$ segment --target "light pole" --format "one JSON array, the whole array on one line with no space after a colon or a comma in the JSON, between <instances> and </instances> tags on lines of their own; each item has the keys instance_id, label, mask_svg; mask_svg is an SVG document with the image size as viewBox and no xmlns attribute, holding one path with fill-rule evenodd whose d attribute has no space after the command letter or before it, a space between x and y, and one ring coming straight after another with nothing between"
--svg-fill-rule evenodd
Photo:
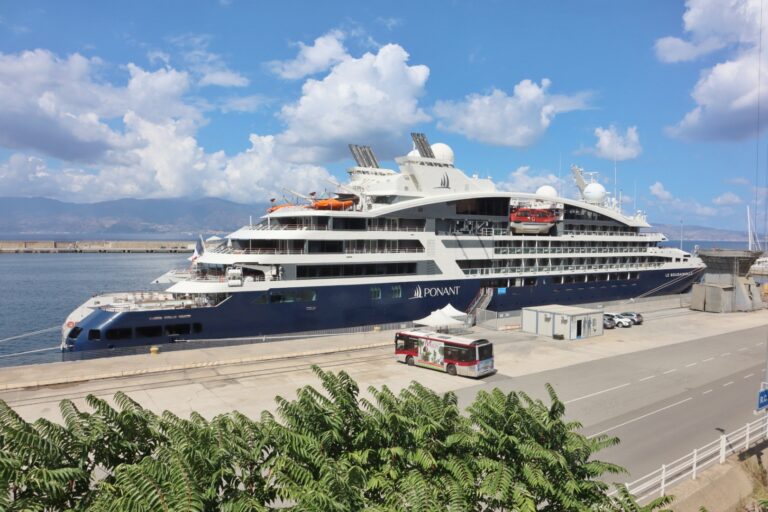
<instances>
[{"instance_id":1,"label":"light pole","mask_svg":"<svg viewBox=\"0 0 768 512\"><path fill-rule=\"evenodd\" d=\"M683 250L683 221L681 218L680 223L680 250Z\"/></svg>"}]
</instances>

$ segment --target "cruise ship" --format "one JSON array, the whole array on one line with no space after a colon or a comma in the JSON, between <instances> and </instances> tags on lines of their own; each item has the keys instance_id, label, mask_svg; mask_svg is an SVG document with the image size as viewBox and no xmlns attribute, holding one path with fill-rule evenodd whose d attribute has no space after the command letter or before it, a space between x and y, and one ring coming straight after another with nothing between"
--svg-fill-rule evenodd
<instances>
[{"instance_id":1,"label":"cruise ship","mask_svg":"<svg viewBox=\"0 0 768 512\"><path fill-rule=\"evenodd\" d=\"M273 204L258 223L248 225L228 235L221 243L204 251L189 269L174 273L175 281L163 292L127 292L94 296L70 314L62 326L62 351L72 352L199 340L238 340L413 321L449 304L473 316L479 310L508 311L534 305L587 303L677 293L687 290L705 266L695 255L661 245L667 238L651 231L643 213L622 214L620 204L595 178L576 166L571 169L581 196L575 199L561 197L552 186L541 186L534 194L498 190L491 180L467 174L455 166L452 148L442 143L430 145L424 134L413 133L414 150L395 160L398 171L381 167L370 147L349 145L355 160L345 184L334 183L337 191L328 198L310 192L291 204Z\"/></svg>"}]
</instances>

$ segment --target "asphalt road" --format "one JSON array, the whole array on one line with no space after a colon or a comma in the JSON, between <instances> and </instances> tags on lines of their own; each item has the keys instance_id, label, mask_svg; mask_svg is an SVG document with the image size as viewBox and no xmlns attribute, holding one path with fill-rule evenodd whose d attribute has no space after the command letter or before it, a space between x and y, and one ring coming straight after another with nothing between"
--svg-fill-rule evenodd
<instances>
[{"instance_id":1,"label":"asphalt road","mask_svg":"<svg viewBox=\"0 0 768 512\"><path fill-rule=\"evenodd\" d=\"M586 435L605 434L620 437L621 443L600 453L599 458L619 464L628 469L630 474L617 477L615 481L632 481L693 450L718 438L722 432L729 432L755 419L754 410L764 371L768 330L765 326L584 363L521 377L512 378L499 373L484 384L456 391L462 406L468 405L479 389L487 389L489 384L506 391L519 390L546 401L545 383L551 383L566 405L567 417L581 421Z\"/></svg>"}]
</instances>

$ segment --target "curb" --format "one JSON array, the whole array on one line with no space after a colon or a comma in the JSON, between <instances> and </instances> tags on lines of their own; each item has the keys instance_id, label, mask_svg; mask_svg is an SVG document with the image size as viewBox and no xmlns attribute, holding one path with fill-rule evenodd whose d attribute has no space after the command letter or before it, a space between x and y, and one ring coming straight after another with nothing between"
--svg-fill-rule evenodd
<instances>
[{"instance_id":1,"label":"curb","mask_svg":"<svg viewBox=\"0 0 768 512\"><path fill-rule=\"evenodd\" d=\"M56 379L33 381L25 383L0 385L0 391L21 390L55 385L70 384L106 379L127 377L193 369L216 367L297 358L311 356L332 354L342 352L364 350L383 347L392 345L391 341L324 350L309 351L284 354L280 354L214 361L206 361L176 365L122 371L71 377L63 377ZM162 353L158 356L162 357Z\"/></svg>"}]
</instances>

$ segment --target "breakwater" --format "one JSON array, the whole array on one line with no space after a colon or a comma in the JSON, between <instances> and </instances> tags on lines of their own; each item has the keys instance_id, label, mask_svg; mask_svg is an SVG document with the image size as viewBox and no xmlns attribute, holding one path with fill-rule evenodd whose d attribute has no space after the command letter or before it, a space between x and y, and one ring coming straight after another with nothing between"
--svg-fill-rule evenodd
<instances>
[{"instance_id":1,"label":"breakwater","mask_svg":"<svg viewBox=\"0 0 768 512\"><path fill-rule=\"evenodd\" d=\"M163 253L185 253L194 251L195 241L126 240L114 241L105 240L71 241L35 240L33 241L0 241L0 254L7 253L21 254L26 253Z\"/></svg>"}]
</instances>

